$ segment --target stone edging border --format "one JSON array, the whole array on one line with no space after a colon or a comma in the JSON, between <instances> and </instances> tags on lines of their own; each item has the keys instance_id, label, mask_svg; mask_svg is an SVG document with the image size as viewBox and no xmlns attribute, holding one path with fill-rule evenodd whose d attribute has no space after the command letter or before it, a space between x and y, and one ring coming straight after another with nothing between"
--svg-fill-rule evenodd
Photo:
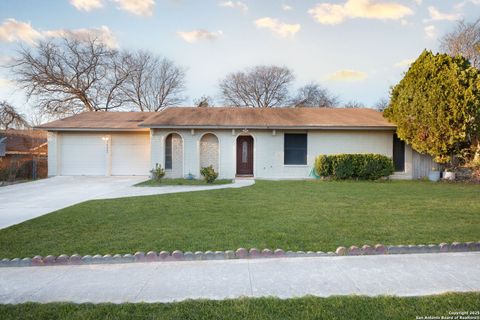
<instances>
[{"instance_id":1,"label":"stone edging border","mask_svg":"<svg viewBox=\"0 0 480 320\"><path fill-rule=\"evenodd\" d=\"M231 250L223 251L209 251L183 252L179 250L175 250L171 254L167 251L155 252L150 250L148 253L138 252L134 254L96 255L93 256L89 255L81 256L77 254L70 256L63 254L57 257L50 255L44 257L40 256L36 256L32 258L24 258L4 259L0 260L0 267L17 267L40 266L71 265L109 264L143 262L193 261L208 260L249 259L265 258L294 257L350 256L371 255L433 253L480 251L480 241L461 243L459 242L424 245L410 245L386 246L379 244L373 246L365 245L361 247L353 246L348 248L339 246L335 252L291 251L263 249L252 248L248 250L244 248L240 248L235 251Z\"/></svg>"}]
</instances>

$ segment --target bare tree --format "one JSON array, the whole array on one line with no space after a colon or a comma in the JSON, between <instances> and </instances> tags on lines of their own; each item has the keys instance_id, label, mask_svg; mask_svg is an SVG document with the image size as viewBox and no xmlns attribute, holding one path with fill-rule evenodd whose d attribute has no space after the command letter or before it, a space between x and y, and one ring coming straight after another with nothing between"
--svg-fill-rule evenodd
<instances>
[{"instance_id":1,"label":"bare tree","mask_svg":"<svg viewBox=\"0 0 480 320\"><path fill-rule=\"evenodd\" d=\"M388 106L389 104L389 100L385 98L381 98L380 100L375 103L374 108L379 111L383 112Z\"/></svg>"},{"instance_id":2,"label":"bare tree","mask_svg":"<svg viewBox=\"0 0 480 320\"><path fill-rule=\"evenodd\" d=\"M460 55L469 60L474 67L479 68L480 66L480 19L479 19L472 23L468 23L462 20L457 22L456 28L452 31L446 34L440 41L440 46L443 51L450 55L455 56Z\"/></svg>"},{"instance_id":3,"label":"bare tree","mask_svg":"<svg viewBox=\"0 0 480 320\"><path fill-rule=\"evenodd\" d=\"M291 70L285 67L271 66L256 66L239 72L228 74L225 79L220 81L220 87L222 99L226 105L241 107L248 107L265 108L282 106L288 102L289 88L294 79L294 76Z\"/></svg>"},{"instance_id":4,"label":"bare tree","mask_svg":"<svg viewBox=\"0 0 480 320\"><path fill-rule=\"evenodd\" d=\"M365 108L365 106L364 104L360 102L355 100L352 100L348 102L344 105L344 108Z\"/></svg>"},{"instance_id":5,"label":"bare tree","mask_svg":"<svg viewBox=\"0 0 480 320\"><path fill-rule=\"evenodd\" d=\"M207 95L203 95L199 98L194 100L193 102L194 106L199 107L213 107L214 105L214 99L211 97Z\"/></svg>"},{"instance_id":6,"label":"bare tree","mask_svg":"<svg viewBox=\"0 0 480 320\"><path fill-rule=\"evenodd\" d=\"M148 52L142 51L134 53L124 53L123 57L130 73L122 87L122 89L128 101L136 106L142 111L159 111L169 106L177 105L185 101L185 97L181 94L185 91L185 70L177 65L172 61L166 58L160 58Z\"/></svg>"},{"instance_id":7,"label":"bare tree","mask_svg":"<svg viewBox=\"0 0 480 320\"><path fill-rule=\"evenodd\" d=\"M17 128L21 128L30 127L24 116L16 111L16 110L12 105L5 101L1 101L0 104L0 129L5 131L13 127Z\"/></svg>"},{"instance_id":8,"label":"bare tree","mask_svg":"<svg viewBox=\"0 0 480 320\"><path fill-rule=\"evenodd\" d=\"M322 87L318 83L311 83L307 84L302 87L298 89L297 94L293 99L291 103L293 107L315 107L332 108L337 106L338 102L338 97L330 93L327 89Z\"/></svg>"},{"instance_id":9,"label":"bare tree","mask_svg":"<svg viewBox=\"0 0 480 320\"><path fill-rule=\"evenodd\" d=\"M39 108L45 113L54 115L78 113L84 111L106 111L122 107L125 102L123 93L120 89L129 74L125 64L117 51L109 48L97 38L75 39L67 35L61 38L42 41L32 49L23 47L19 50L18 55L10 66L17 81L21 88L26 90L28 99L33 97L37 99Z\"/></svg>"}]
</instances>

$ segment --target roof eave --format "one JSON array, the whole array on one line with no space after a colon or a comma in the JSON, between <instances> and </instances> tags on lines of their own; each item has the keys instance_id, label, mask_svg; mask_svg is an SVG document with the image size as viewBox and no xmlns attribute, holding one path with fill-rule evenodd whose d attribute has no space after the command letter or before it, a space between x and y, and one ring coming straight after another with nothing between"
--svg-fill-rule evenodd
<instances>
[{"instance_id":1,"label":"roof eave","mask_svg":"<svg viewBox=\"0 0 480 320\"><path fill-rule=\"evenodd\" d=\"M153 129L252 129L275 130L289 129L292 130L395 130L396 126L392 125L388 126L342 126L335 125L329 126L330 125L320 126L251 126L247 125L237 126L216 126L194 125L140 125L140 127L148 128Z\"/></svg>"},{"instance_id":2,"label":"roof eave","mask_svg":"<svg viewBox=\"0 0 480 320\"><path fill-rule=\"evenodd\" d=\"M93 132L98 131L103 132L116 131L120 131L124 132L133 131L133 132L138 131L147 131L150 129L148 128L141 127L137 128L85 128L71 127L67 128L51 127L34 127L34 130L55 131L89 131Z\"/></svg>"}]
</instances>

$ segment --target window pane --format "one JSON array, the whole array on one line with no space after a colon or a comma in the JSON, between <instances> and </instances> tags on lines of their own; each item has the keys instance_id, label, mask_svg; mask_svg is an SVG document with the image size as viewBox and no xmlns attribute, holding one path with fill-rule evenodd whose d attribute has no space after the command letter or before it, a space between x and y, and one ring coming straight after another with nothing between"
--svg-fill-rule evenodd
<instances>
[{"instance_id":1,"label":"window pane","mask_svg":"<svg viewBox=\"0 0 480 320\"><path fill-rule=\"evenodd\" d=\"M395 170L397 172L403 172L405 169L405 142L399 139L396 134L394 134L393 139L393 158Z\"/></svg>"},{"instance_id":2,"label":"window pane","mask_svg":"<svg viewBox=\"0 0 480 320\"><path fill-rule=\"evenodd\" d=\"M285 154L285 164L289 164L293 165L295 164L302 165L306 164L306 151L304 150L300 150L290 149L292 150L288 150Z\"/></svg>"},{"instance_id":3,"label":"window pane","mask_svg":"<svg viewBox=\"0 0 480 320\"><path fill-rule=\"evenodd\" d=\"M284 164L291 165L303 165L307 164L307 134L284 134Z\"/></svg>"},{"instance_id":4,"label":"window pane","mask_svg":"<svg viewBox=\"0 0 480 320\"><path fill-rule=\"evenodd\" d=\"M172 169L172 134L171 134L167 136L165 143L165 169Z\"/></svg>"},{"instance_id":5,"label":"window pane","mask_svg":"<svg viewBox=\"0 0 480 320\"><path fill-rule=\"evenodd\" d=\"M242 146L242 163L247 163L247 153L248 145L247 141L243 141Z\"/></svg>"}]
</instances>

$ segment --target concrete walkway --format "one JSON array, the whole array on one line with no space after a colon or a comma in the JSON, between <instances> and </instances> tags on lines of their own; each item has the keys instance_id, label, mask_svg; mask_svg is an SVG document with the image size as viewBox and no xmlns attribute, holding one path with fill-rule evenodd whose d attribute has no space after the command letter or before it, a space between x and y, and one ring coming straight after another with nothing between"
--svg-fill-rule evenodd
<instances>
[{"instance_id":1,"label":"concrete walkway","mask_svg":"<svg viewBox=\"0 0 480 320\"><path fill-rule=\"evenodd\" d=\"M67 301L79 303L90 302L94 303L111 302L115 303L132 302L169 302L190 299L223 299L228 298L274 296L282 298L298 297L306 295L324 296L337 295L386 295L413 296L437 294L449 292L480 291L480 252L450 253L339 257L295 258L275 258L267 259L145 263L106 265L7 268L0 268L0 303L45 302Z\"/></svg>"},{"instance_id":2,"label":"concrete walkway","mask_svg":"<svg viewBox=\"0 0 480 320\"><path fill-rule=\"evenodd\" d=\"M254 180L239 180L232 184L208 186L176 186L154 187L133 187L134 184L147 180L146 176L115 177L67 176L59 176L46 179L2 187L0 187L0 229L79 203L89 200L148 195L206 190L226 188L236 188L254 184Z\"/></svg>"}]
</instances>

